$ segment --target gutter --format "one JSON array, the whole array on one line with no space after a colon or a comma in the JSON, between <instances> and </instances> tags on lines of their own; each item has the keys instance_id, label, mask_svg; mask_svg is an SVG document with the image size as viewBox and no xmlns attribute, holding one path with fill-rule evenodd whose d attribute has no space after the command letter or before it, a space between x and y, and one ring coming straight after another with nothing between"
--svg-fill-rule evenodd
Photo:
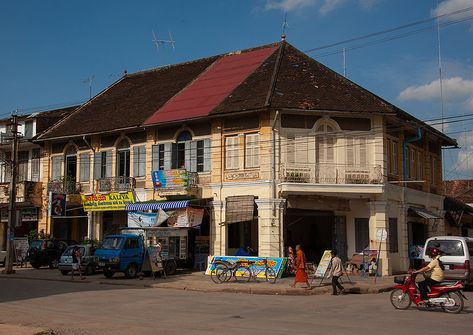
<instances>
[{"instance_id":1,"label":"gutter","mask_svg":"<svg viewBox=\"0 0 473 335\"><path fill-rule=\"evenodd\" d=\"M416 142L422 139L421 128L419 128L421 127L417 128L417 136L410 138L404 140L403 145L403 180L406 181L407 181L408 178L407 173L407 167L406 163L407 159L407 144L411 143Z\"/></svg>"}]
</instances>

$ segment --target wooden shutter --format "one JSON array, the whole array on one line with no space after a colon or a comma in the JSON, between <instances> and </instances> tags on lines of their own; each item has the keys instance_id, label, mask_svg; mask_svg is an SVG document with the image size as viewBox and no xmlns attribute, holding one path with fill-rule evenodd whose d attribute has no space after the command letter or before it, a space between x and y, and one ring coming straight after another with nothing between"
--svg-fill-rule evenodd
<instances>
[{"instance_id":1,"label":"wooden shutter","mask_svg":"<svg viewBox=\"0 0 473 335\"><path fill-rule=\"evenodd\" d=\"M93 178L97 180L98 179L102 178L101 173L101 161L102 153L100 152L96 152L95 154L94 152L93 169L94 173L93 174Z\"/></svg>"},{"instance_id":2,"label":"wooden shutter","mask_svg":"<svg viewBox=\"0 0 473 335\"><path fill-rule=\"evenodd\" d=\"M104 177L108 178L111 177L112 177L112 151L106 151L105 154L106 169L105 172L106 172Z\"/></svg>"},{"instance_id":3,"label":"wooden shutter","mask_svg":"<svg viewBox=\"0 0 473 335\"><path fill-rule=\"evenodd\" d=\"M360 166L365 167L367 164L367 147L366 138L362 137L360 137L359 140L359 162Z\"/></svg>"},{"instance_id":4,"label":"wooden shutter","mask_svg":"<svg viewBox=\"0 0 473 335\"><path fill-rule=\"evenodd\" d=\"M353 137L347 137L346 140L346 152L347 166L352 166L355 164L354 149L354 141Z\"/></svg>"},{"instance_id":5,"label":"wooden shutter","mask_svg":"<svg viewBox=\"0 0 473 335\"><path fill-rule=\"evenodd\" d=\"M153 145L152 148L152 171L158 171L159 169L159 145Z\"/></svg>"},{"instance_id":6,"label":"wooden shutter","mask_svg":"<svg viewBox=\"0 0 473 335\"><path fill-rule=\"evenodd\" d=\"M172 167L172 143L165 143L164 146L164 170L170 170ZM176 158L177 160L177 157Z\"/></svg>"},{"instance_id":7,"label":"wooden shutter","mask_svg":"<svg viewBox=\"0 0 473 335\"><path fill-rule=\"evenodd\" d=\"M211 169L211 139L207 138L209 139L204 139L204 171L210 171Z\"/></svg>"},{"instance_id":8,"label":"wooden shutter","mask_svg":"<svg viewBox=\"0 0 473 335\"><path fill-rule=\"evenodd\" d=\"M192 142L186 142L186 156L190 157L188 159L189 163L188 168L186 164L187 169L192 172L197 172L197 141L190 141ZM187 150L187 147L189 147L189 150ZM189 146L187 146L188 143L189 143ZM186 161L187 163L187 158Z\"/></svg>"}]
</instances>

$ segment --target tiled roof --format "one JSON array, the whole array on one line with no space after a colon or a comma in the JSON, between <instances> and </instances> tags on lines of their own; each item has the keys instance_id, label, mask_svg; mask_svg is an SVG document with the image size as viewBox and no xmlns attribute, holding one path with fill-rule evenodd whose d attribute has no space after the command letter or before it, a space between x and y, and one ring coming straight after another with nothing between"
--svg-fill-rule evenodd
<instances>
[{"instance_id":1,"label":"tiled roof","mask_svg":"<svg viewBox=\"0 0 473 335\"><path fill-rule=\"evenodd\" d=\"M446 195L456 199L465 203L473 204L473 180L449 180L444 182Z\"/></svg>"},{"instance_id":2,"label":"tiled roof","mask_svg":"<svg viewBox=\"0 0 473 335\"><path fill-rule=\"evenodd\" d=\"M212 57L190 62L127 75L83 105L67 118L42 135L40 139L74 136L135 127L139 126L170 99L185 87L218 58Z\"/></svg>"},{"instance_id":3,"label":"tiled roof","mask_svg":"<svg viewBox=\"0 0 473 335\"><path fill-rule=\"evenodd\" d=\"M179 122L195 118L268 108L321 111L334 111L364 113L370 112L397 115L402 119L408 119L416 123L420 123L434 133L433 128L417 120L393 105L333 71L285 42L281 42L231 54L223 55L138 73L126 76L82 106L64 120L43 135L41 139L75 136L157 124L167 122ZM438 136L444 136L445 143L455 145L455 141L436 131Z\"/></svg>"}]
</instances>

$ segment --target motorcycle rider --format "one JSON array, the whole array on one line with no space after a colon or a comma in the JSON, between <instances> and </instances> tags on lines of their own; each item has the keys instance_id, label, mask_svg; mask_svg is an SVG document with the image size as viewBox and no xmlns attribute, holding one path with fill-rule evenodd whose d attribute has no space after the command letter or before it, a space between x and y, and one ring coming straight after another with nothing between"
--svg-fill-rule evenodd
<instances>
[{"instance_id":1,"label":"motorcycle rider","mask_svg":"<svg viewBox=\"0 0 473 335\"><path fill-rule=\"evenodd\" d=\"M431 276L418 284L419 288L421 301L419 302L424 304L428 302L428 288L431 286L436 285L443 281L444 277L443 267L442 263L439 258L440 258L440 250L437 248L431 248L430 255L432 259L430 263L426 266L414 272L415 273L422 273L431 272Z\"/></svg>"}]
</instances>

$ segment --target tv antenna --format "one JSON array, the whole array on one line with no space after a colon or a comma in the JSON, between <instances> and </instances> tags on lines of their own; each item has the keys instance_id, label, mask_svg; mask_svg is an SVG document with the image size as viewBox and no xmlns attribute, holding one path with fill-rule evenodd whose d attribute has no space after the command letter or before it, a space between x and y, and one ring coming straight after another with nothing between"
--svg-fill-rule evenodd
<instances>
[{"instance_id":1,"label":"tv antenna","mask_svg":"<svg viewBox=\"0 0 473 335\"><path fill-rule=\"evenodd\" d=\"M91 99L92 93L92 83L95 78L95 75L92 75L90 76L84 80L83 79L82 83L87 84L88 84L89 88L89 100Z\"/></svg>"},{"instance_id":2,"label":"tv antenna","mask_svg":"<svg viewBox=\"0 0 473 335\"><path fill-rule=\"evenodd\" d=\"M162 46L170 44L171 45L173 50L175 50L175 41L172 36L171 32L168 32L169 36L169 39L158 39L156 34L155 34L154 30L152 30L153 40L152 40L156 47L158 53L160 44Z\"/></svg>"},{"instance_id":3,"label":"tv antenna","mask_svg":"<svg viewBox=\"0 0 473 335\"><path fill-rule=\"evenodd\" d=\"M284 16L284 20L282 26L282 30L281 39L283 42L286 38L286 29L290 27L289 26L287 22L287 13L285 13Z\"/></svg>"}]
</instances>

